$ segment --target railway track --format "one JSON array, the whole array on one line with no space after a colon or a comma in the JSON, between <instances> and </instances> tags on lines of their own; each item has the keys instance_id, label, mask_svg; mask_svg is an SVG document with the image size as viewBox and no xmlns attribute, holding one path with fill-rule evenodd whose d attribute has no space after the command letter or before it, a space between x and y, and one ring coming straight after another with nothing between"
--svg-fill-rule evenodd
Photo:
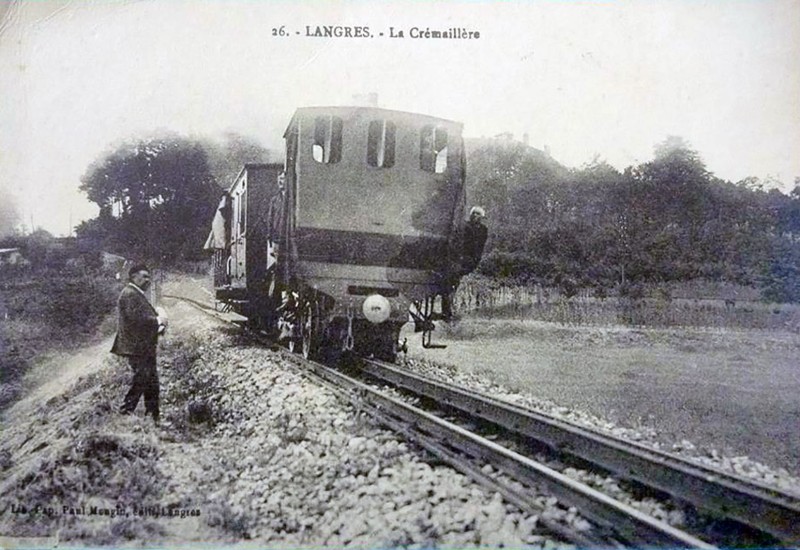
<instances>
[{"instance_id":1,"label":"railway track","mask_svg":"<svg viewBox=\"0 0 800 550\"><path fill-rule=\"evenodd\" d=\"M293 356L292 361L315 374L324 380L349 391L358 407L373 414L384 424L411 439L436 456L491 489L500 492L507 500L526 512L542 512L532 497L531 489L541 487L567 505L576 507L582 515L592 522L593 528L587 532L571 530L557 522L544 520L548 530L578 545L605 546L624 543L639 546L654 546L690 548L714 548L710 544L643 513L579 482L575 481L536 461L517 453L482 436L392 396L330 367ZM488 464L501 470L508 481L489 477L482 472L481 464Z\"/></svg>"},{"instance_id":2,"label":"railway track","mask_svg":"<svg viewBox=\"0 0 800 550\"><path fill-rule=\"evenodd\" d=\"M379 361L364 359L359 361L359 372L472 418L545 445L558 451L595 465L620 477L658 490L704 511L735 520L770 535L782 543L795 544L800 540L800 508L796 499L772 489L632 443L595 432L455 386L423 377ZM700 538L655 519L584 484L569 478L545 465L432 413L417 407L331 367L285 352L291 363L347 394L356 407L373 415L383 424L414 441L440 459L492 490L500 492L507 501L529 513L542 512L534 492L541 487L567 505L576 507L594 526L588 530L576 530L555 520L543 519L541 523L558 537L582 546L615 545L709 548L714 546ZM181 300L220 320L219 314L201 303L175 296L164 296ZM488 465L500 470L504 475L495 477L486 474L483 466Z\"/></svg>"},{"instance_id":3,"label":"railway track","mask_svg":"<svg viewBox=\"0 0 800 550\"><path fill-rule=\"evenodd\" d=\"M472 418L476 418L544 445L556 451L595 465L619 477L659 491L717 517L728 518L771 536L779 542L791 545L800 545L800 499L771 487L632 442L610 436L444 382L433 380L386 363L365 359L360 362L364 372L379 380L444 405Z\"/></svg>"}]
</instances>

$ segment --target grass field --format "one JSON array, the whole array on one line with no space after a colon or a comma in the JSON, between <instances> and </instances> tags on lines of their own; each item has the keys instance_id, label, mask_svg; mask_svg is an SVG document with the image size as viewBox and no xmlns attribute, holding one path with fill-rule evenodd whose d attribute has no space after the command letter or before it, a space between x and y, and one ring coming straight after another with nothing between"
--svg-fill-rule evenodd
<instances>
[{"instance_id":1,"label":"grass field","mask_svg":"<svg viewBox=\"0 0 800 550\"><path fill-rule=\"evenodd\" d=\"M540 321L489 319L471 315L448 327L441 324L433 340L449 345L445 350L424 350L409 333L410 354L482 374L512 389L600 416L627 427L655 429L664 443L670 444L687 439L699 447L715 448L730 456L746 455L771 465L800 473L800 431L796 429L800 411L800 337L796 332L716 329L644 329L621 327L564 326Z\"/></svg>"}]
</instances>

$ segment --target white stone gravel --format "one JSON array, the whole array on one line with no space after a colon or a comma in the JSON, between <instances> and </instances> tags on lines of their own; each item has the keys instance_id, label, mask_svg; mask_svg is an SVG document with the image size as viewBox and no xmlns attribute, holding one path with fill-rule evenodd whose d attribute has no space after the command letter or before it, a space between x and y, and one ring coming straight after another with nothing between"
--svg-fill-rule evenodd
<instances>
[{"instance_id":1,"label":"white stone gravel","mask_svg":"<svg viewBox=\"0 0 800 550\"><path fill-rule=\"evenodd\" d=\"M444 365L417 358L407 358L400 354L398 362L417 372L442 380L477 390L497 398L571 422L660 450L751 479L755 482L767 485L800 497L800 478L783 468L774 468L745 456L724 456L717 449L684 439L676 442L666 442L651 428L642 425L634 429L617 425L605 419L578 409L566 407L509 389L483 376L463 371L451 365ZM781 341L765 336L760 345L765 347L782 345ZM639 336L634 332L622 332L625 337L631 338ZM590 339L599 337L591 331L584 336ZM176 294L185 293L187 289L184 284ZM673 338L669 330L661 332ZM713 336L715 330L705 331Z\"/></svg>"},{"instance_id":2,"label":"white stone gravel","mask_svg":"<svg viewBox=\"0 0 800 550\"><path fill-rule=\"evenodd\" d=\"M450 468L428 466L392 434L378 429L330 390L310 382L294 370L287 370L279 355L262 349L232 349L219 337L204 346L200 369L211 369L226 381L212 399L221 421L204 441L203 455L228 457L223 463L241 470L237 477L223 477L230 487L212 494L209 502L217 505L219 521L232 525L248 536L271 545L380 546L492 546L550 545L554 542L536 532L537 517L525 517ZM418 359L406 359L399 362L422 374L477 390L503 400L655 448L663 448L654 430L624 428L579 410L563 407L509 390L482 376ZM799 493L800 483L785 471L774 470L743 457L725 458L710 450L707 455L689 441L683 441L666 450ZM684 524L683 512L651 499L634 499L623 490L615 479L567 467L560 471L676 527ZM583 529L590 527L574 510L558 507L554 498L542 496L539 500L545 511L542 516ZM213 463L202 470L209 473L216 468Z\"/></svg>"},{"instance_id":3,"label":"white stone gravel","mask_svg":"<svg viewBox=\"0 0 800 550\"><path fill-rule=\"evenodd\" d=\"M773 468L744 456L728 457L721 455L716 449L699 446L685 439L670 445L664 445L655 430L644 427L634 429L623 427L581 410L566 407L522 393L511 390L484 376L460 370L456 366L439 364L427 360L410 357L402 357L397 361L401 365L421 374L480 392L498 399L550 415L554 417L632 441L735 474L800 497L800 478L792 475L784 468ZM656 514L661 516L662 512Z\"/></svg>"},{"instance_id":4,"label":"white stone gravel","mask_svg":"<svg viewBox=\"0 0 800 550\"><path fill-rule=\"evenodd\" d=\"M192 442L174 443L166 450L160 464L171 484L169 491L175 502L207 509L206 520L211 526L229 532L232 540L252 539L262 545L387 547L404 546L418 547L523 546L543 547L564 546L542 534L537 528L538 517L525 515L447 466L431 466L392 433L379 428L330 389L313 382L285 364L279 353L252 347L231 347L227 337L205 331L193 374L216 385L209 398L217 424ZM555 507L549 514L560 514Z\"/></svg>"}]
</instances>

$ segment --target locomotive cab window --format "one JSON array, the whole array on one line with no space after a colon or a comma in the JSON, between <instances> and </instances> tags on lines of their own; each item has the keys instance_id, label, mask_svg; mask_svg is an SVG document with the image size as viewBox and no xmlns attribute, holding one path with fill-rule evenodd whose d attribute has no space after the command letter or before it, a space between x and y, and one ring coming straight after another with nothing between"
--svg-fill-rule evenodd
<instances>
[{"instance_id":1,"label":"locomotive cab window","mask_svg":"<svg viewBox=\"0 0 800 550\"><path fill-rule=\"evenodd\" d=\"M321 116L315 118L315 122L314 141L312 147L312 156L316 162L327 164L337 163L341 160L342 138L342 131L343 123L341 118L334 116Z\"/></svg>"},{"instance_id":2,"label":"locomotive cab window","mask_svg":"<svg viewBox=\"0 0 800 550\"><path fill-rule=\"evenodd\" d=\"M395 138L396 128L394 123L386 120L375 120L370 122L368 133L367 162L370 166L382 168L388 168L394 165L395 157Z\"/></svg>"},{"instance_id":3,"label":"locomotive cab window","mask_svg":"<svg viewBox=\"0 0 800 550\"><path fill-rule=\"evenodd\" d=\"M428 125L422 128L420 142L420 168L426 171L440 174L445 172L447 168L448 135L445 129Z\"/></svg>"}]
</instances>

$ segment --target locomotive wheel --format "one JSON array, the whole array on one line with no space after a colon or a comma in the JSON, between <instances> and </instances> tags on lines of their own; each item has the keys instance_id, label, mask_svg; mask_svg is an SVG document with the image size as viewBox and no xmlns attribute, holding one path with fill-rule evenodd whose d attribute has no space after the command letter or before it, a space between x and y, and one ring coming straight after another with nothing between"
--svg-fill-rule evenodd
<instances>
[{"instance_id":1,"label":"locomotive wheel","mask_svg":"<svg viewBox=\"0 0 800 550\"><path fill-rule=\"evenodd\" d=\"M371 356L382 361L392 363L396 361L399 332L399 325L382 325L375 327L371 327L367 330L363 331L357 339L357 353L365 357Z\"/></svg>"},{"instance_id":2,"label":"locomotive wheel","mask_svg":"<svg viewBox=\"0 0 800 550\"><path fill-rule=\"evenodd\" d=\"M397 337L395 336L393 331L388 331L388 334L384 334L376 343L374 351L374 355L376 359L390 363L394 363L397 355Z\"/></svg>"}]
</instances>

